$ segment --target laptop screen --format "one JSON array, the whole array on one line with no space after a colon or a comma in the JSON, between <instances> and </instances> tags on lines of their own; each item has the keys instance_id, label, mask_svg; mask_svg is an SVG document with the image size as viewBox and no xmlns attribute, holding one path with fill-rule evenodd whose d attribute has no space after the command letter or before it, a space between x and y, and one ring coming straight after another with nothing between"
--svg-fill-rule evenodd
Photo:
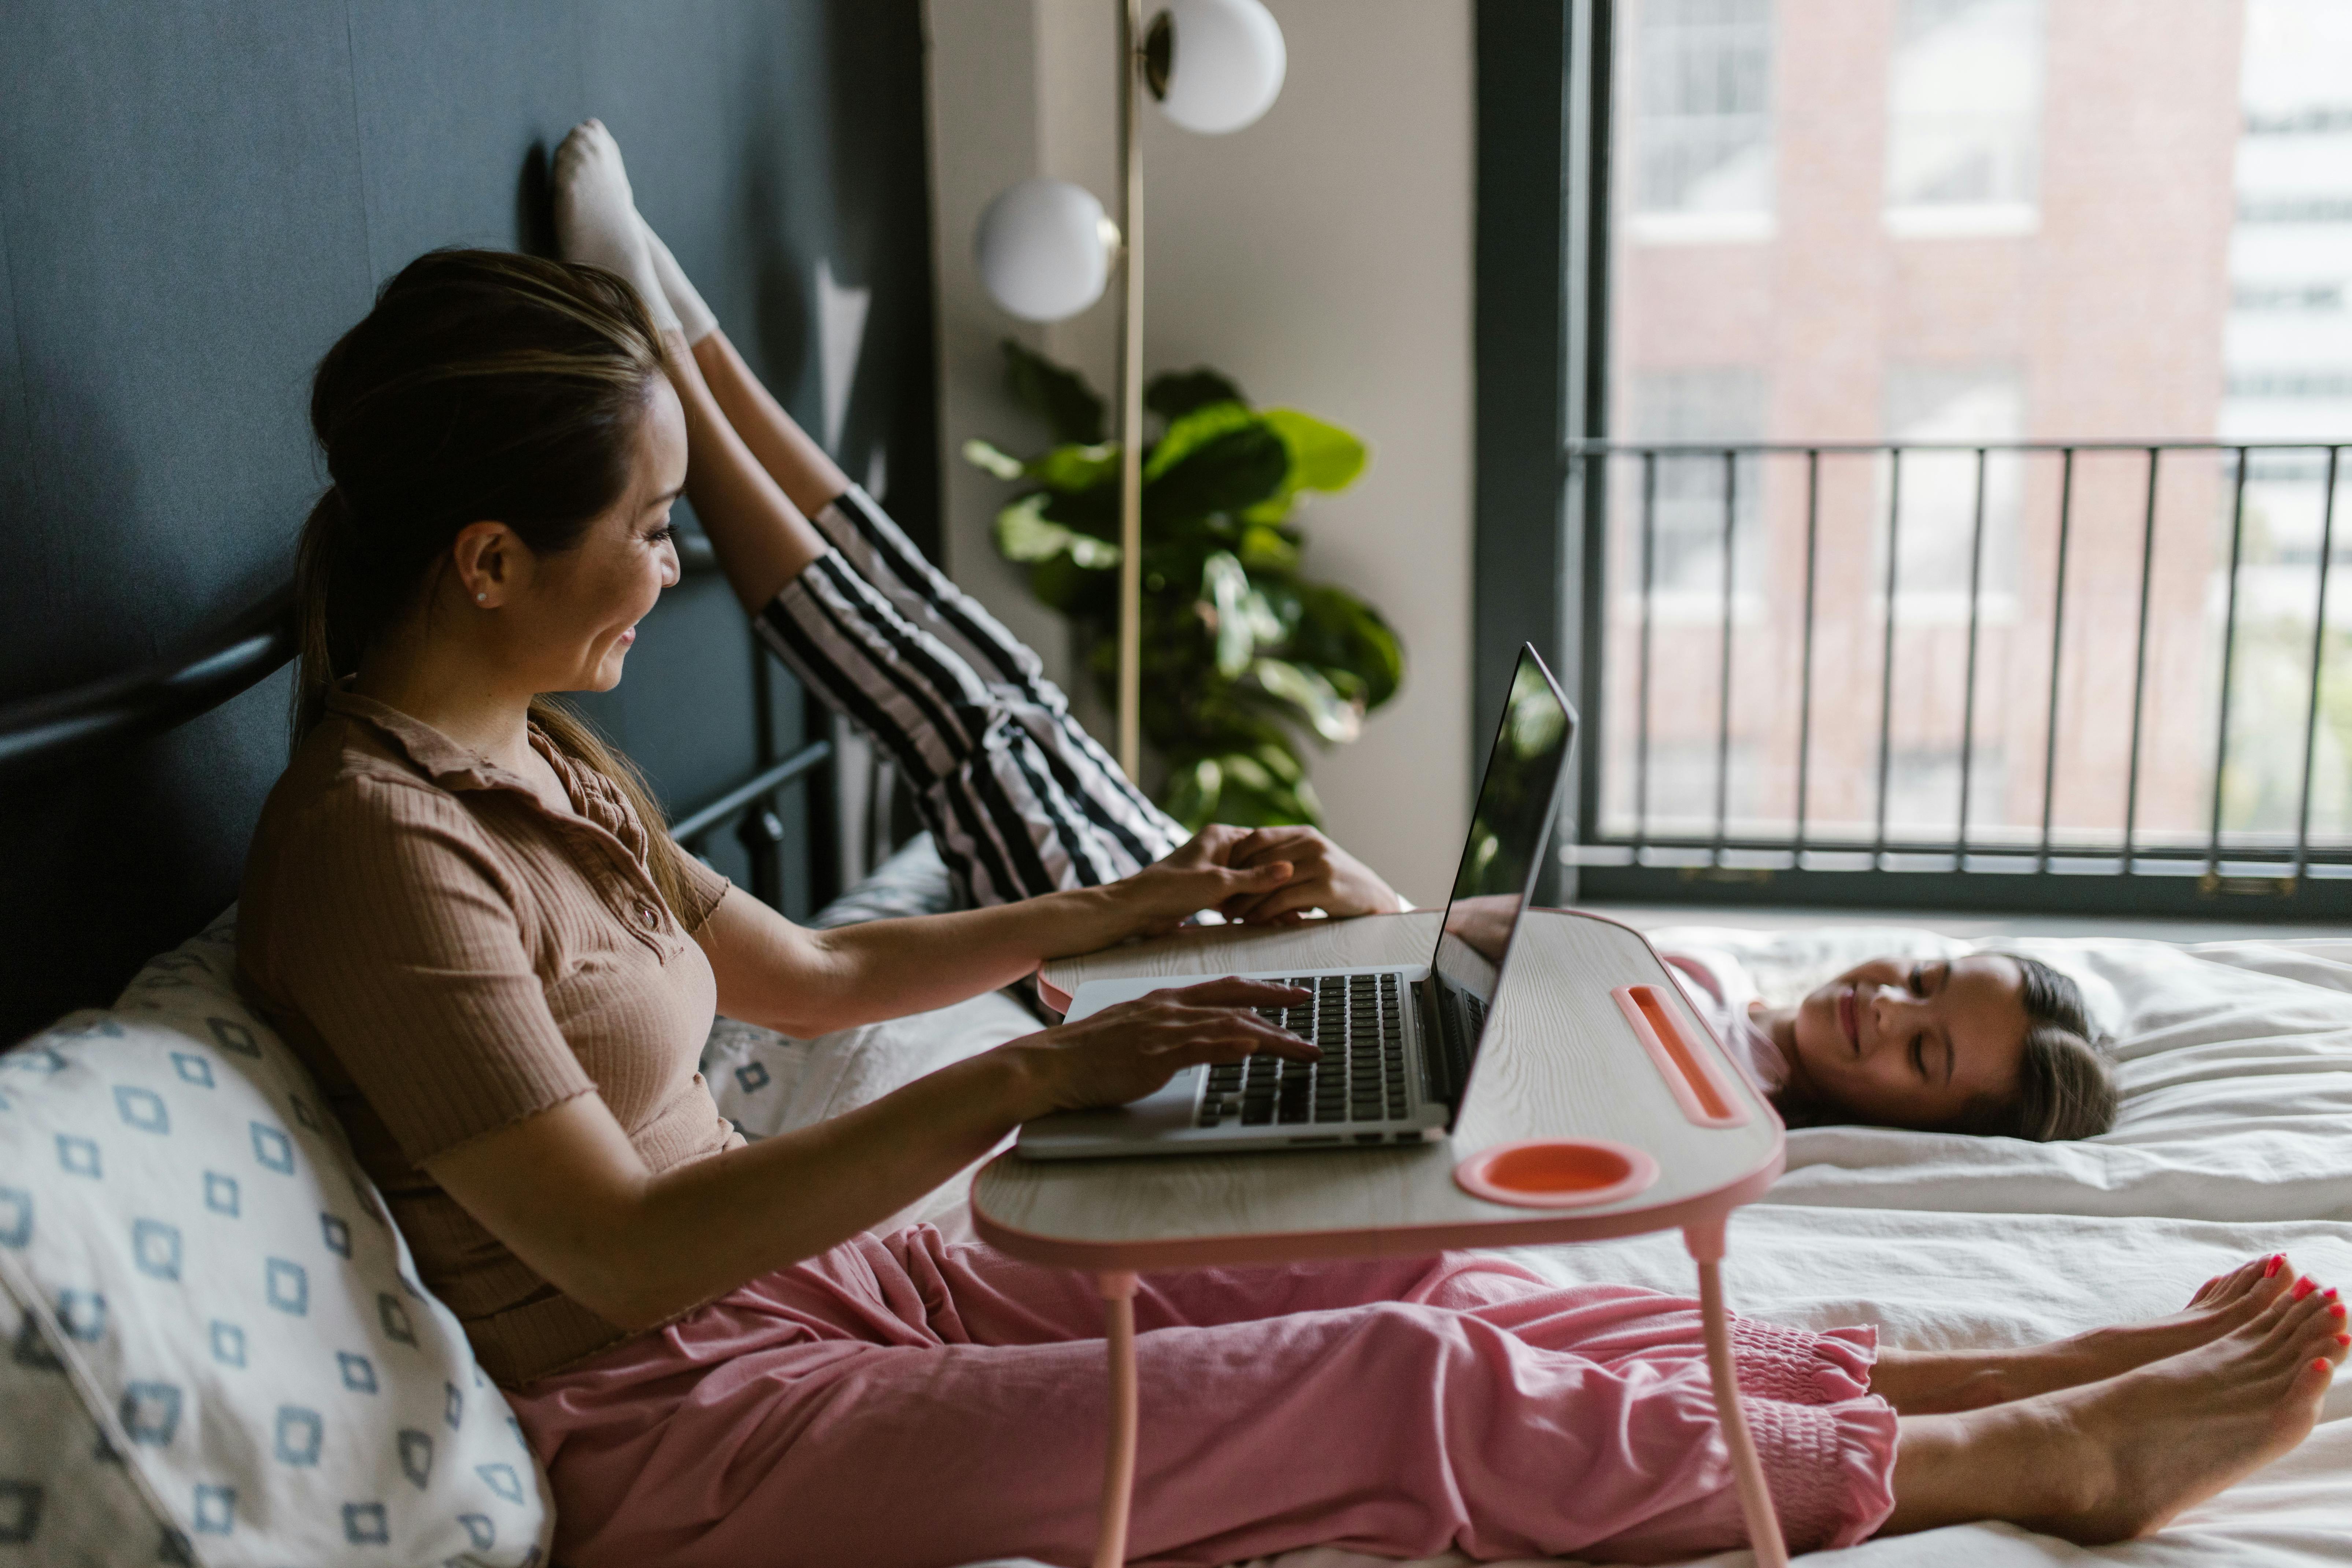
<instances>
[{"instance_id":1,"label":"laptop screen","mask_svg":"<svg viewBox=\"0 0 2352 1568\"><path fill-rule=\"evenodd\" d=\"M1441 1024L1450 1068L1450 1098L1457 1102L1520 910L1530 895L1549 842L1577 720L1533 648L1523 645L1507 704L1496 731L1432 964L1440 983Z\"/></svg>"}]
</instances>

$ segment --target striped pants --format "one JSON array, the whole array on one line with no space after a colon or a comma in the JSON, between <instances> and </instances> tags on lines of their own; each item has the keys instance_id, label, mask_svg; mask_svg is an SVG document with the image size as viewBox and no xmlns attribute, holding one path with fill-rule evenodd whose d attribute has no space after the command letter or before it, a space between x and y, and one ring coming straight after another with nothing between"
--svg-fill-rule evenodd
<instances>
[{"instance_id":1,"label":"striped pants","mask_svg":"<svg viewBox=\"0 0 2352 1568\"><path fill-rule=\"evenodd\" d=\"M1154 805L1070 715L1066 695L1045 677L1037 656L935 568L866 492L855 486L812 519L832 546L765 606L756 623L761 637L807 688L866 731L897 766L963 898L972 905L992 904L1117 880L1163 857L1190 836Z\"/></svg>"}]
</instances>

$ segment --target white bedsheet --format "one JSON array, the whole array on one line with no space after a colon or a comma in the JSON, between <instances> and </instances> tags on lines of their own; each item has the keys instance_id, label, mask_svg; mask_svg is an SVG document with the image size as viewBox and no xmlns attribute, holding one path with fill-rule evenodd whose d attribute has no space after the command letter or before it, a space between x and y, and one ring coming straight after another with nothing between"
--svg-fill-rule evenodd
<instances>
[{"instance_id":1,"label":"white bedsheet","mask_svg":"<svg viewBox=\"0 0 2352 1568\"><path fill-rule=\"evenodd\" d=\"M2145 941L2021 941L1979 944L2038 956L2082 980L2122 1057L2123 1112L2116 1132L2084 1144L2042 1146L1866 1130L1813 1129L1790 1135L1789 1175L1733 1222L1727 1285L1737 1310L1803 1327L1873 1321L1887 1344L1923 1349L2021 1344L2179 1309L2200 1281L2258 1253L2282 1249L2318 1277L2352 1281L2352 941L2224 944L2186 949ZM2087 1562L2142 1568L2338 1568L2352 1562L2352 1377L2330 1393L2320 1426L2300 1449L2146 1541L2090 1551L2006 1526L1971 1526L1886 1539L1803 1561L1838 1568L2037 1568ZM1790 997L1855 960L1880 952L1957 952L1971 945L1892 928L1844 928L1795 936L1711 930L1655 932L1660 946L1688 940L1730 950L1748 962L1768 998ZM1515 1257L1562 1281L1608 1279L1688 1292L1692 1269L1676 1237L1658 1236L1582 1247L1519 1250ZM1269 1560L1264 1568L1393 1568L1391 1561L1320 1548ZM1744 1551L1708 1561L1745 1563Z\"/></svg>"},{"instance_id":2,"label":"white bedsheet","mask_svg":"<svg viewBox=\"0 0 2352 1568\"><path fill-rule=\"evenodd\" d=\"M2315 1276L2352 1283L2352 940L2184 947L2104 938L1974 944L2032 954L2077 977L2122 1058L2123 1112L2116 1131L2083 1144L2042 1145L1859 1129L1810 1129L1790 1135L1788 1176L1733 1222L1727 1287L1738 1310L1804 1327L1874 1322L1887 1345L1928 1349L2021 1344L2179 1309L2200 1280L2260 1253L2283 1249ZM2088 1552L2006 1526L1970 1526L1881 1541L1803 1561L1834 1568L2036 1568L2091 1563L2141 1568L2345 1568L2352 1563L2352 1376L2330 1394L2320 1427L2298 1451L2144 1542ZM839 1110L1030 1026L993 997L955 1014L952 1027L884 1026L818 1042L772 1042L766 1131ZM1792 935L1694 928L1653 937L1730 950L1749 965L1768 999L1788 999L1855 961L1880 952L1951 953L1972 945L1896 927L1845 927ZM1658 1236L1582 1247L1520 1250L1514 1256L1561 1281L1608 1279L1688 1293L1694 1278L1677 1237ZM903 1214L967 1237L966 1173ZM1321 1548L1265 1560L1252 1568L1393 1568L1392 1560ZM752 1058L718 1051L708 1064L727 1113L743 1119L758 1109L730 1092L730 1068ZM1448 1555L1423 1568L1457 1568L1468 1560ZM1744 1563L1744 1551L1708 1561Z\"/></svg>"}]
</instances>

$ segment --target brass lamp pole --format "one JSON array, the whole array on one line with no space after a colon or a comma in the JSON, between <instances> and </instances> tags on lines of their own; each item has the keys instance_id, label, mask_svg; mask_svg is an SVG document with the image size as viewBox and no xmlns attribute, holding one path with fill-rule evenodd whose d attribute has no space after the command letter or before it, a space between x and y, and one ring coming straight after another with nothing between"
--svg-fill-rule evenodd
<instances>
[{"instance_id":1,"label":"brass lamp pole","mask_svg":"<svg viewBox=\"0 0 2352 1568\"><path fill-rule=\"evenodd\" d=\"M1143 317L1141 107L1147 91L1174 123L1204 135L1234 132L1257 121L1278 94L1287 65L1280 28L1261 0L1153 0L1162 7L1146 28L1141 0L1114 0L1118 5L1120 212L1113 226L1092 195L1068 182L1041 178L1024 181L999 194L983 215L975 240L975 260L991 296L1011 314L1039 323L1066 320L1101 298L1113 254L1123 270L1119 348L1120 540L1117 689L1118 762L1131 778L1139 772L1142 554Z\"/></svg>"},{"instance_id":2,"label":"brass lamp pole","mask_svg":"<svg viewBox=\"0 0 2352 1568\"><path fill-rule=\"evenodd\" d=\"M1143 201L1139 117L1148 54L1141 27L1141 0L1123 0L1118 42L1120 61L1119 146L1122 172L1120 207L1123 290L1119 363L1121 440L1119 603L1118 621L1118 757L1129 778L1140 780L1140 679L1142 534ZM1153 36L1165 39L1164 20Z\"/></svg>"}]
</instances>

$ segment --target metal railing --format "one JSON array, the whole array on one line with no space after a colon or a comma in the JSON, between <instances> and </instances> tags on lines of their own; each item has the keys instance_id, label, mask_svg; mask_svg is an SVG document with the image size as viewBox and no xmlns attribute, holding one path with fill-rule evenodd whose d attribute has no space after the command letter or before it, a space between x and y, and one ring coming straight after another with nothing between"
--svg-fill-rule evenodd
<instances>
[{"instance_id":1,"label":"metal railing","mask_svg":"<svg viewBox=\"0 0 2352 1568\"><path fill-rule=\"evenodd\" d=\"M2315 782L2331 676L2339 705L2352 699L2352 636L2329 637L2339 443L2161 441L1573 442L1566 457L1587 498L1585 767L1573 848L1581 896L2188 912L2221 895L2263 893L2268 905L2231 911L2297 919L2352 911L2352 735L2330 737L2324 820L2315 831ZM1958 715L1933 755L1957 770L1948 828L1892 811L1895 763L1915 703L1897 712L1898 669L1910 660L1913 688L1933 684L1939 652L1958 666ZM2277 795L2282 685L2300 695L2291 822L2249 823L2231 794ZM1920 535L1922 502L1967 543L1964 630L1945 585L1910 586L1904 552L1930 544L1958 578L1957 538ZM2263 577L2263 703L2248 708L2243 593L2251 574ZM2130 638L2128 721L2095 710L2090 665L2121 665L2121 638ZM1985 820L1988 711L1997 711L2000 762L2038 750ZM2102 773L2118 775L2121 801L2061 813L2063 758L2096 796ZM1835 616L1823 616L1823 550L1867 543L1867 575L1849 558ZM1680 740L1680 809L1661 807L1659 750ZM1662 545L1698 543L1705 584L1686 569L1662 582ZM1867 788L1868 811L1825 812L1818 799L1826 772L1837 772L1848 806ZM2086 562L2084 473L2094 468L2105 484L2094 506L2096 559ZM2282 669L2282 636L2308 617L2301 674ZM2126 732L2120 759L2072 731L2092 722ZM2012 584L1988 584L1988 535L1998 532ZM2259 562L2249 562L2249 479L2261 496ZM1844 662L1825 700L1820 661L1832 636ZM2315 520L2316 551L2302 552L2285 513ZM2008 482L2000 516L1988 528L1994 464ZM2190 710L2208 726L2192 759L2182 735ZM2264 725L2263 757L2248 760L2247 723ZM1997 651L2003 675L1989 703L1986 664ZM2167 806L2152 816L2147 787L2160 775ZM2310 584L2280 603L2308 553ZM1825 519L1825 464L1842 479ZM1942 479L1941 494L1920 496L1922 473ZM1782 594L1759 587L1777 562ZM2164 641L2162 672L2151 663L2151 635ZM2038 684L2038 724L2021 718ZM2182 802L2201 790L2201 809L2190 822ZM1662 539L1662 500L1672 500L1673 526ZM2047 679L2020 679L2038 658Z\"/></svg>"}]
</instances>

